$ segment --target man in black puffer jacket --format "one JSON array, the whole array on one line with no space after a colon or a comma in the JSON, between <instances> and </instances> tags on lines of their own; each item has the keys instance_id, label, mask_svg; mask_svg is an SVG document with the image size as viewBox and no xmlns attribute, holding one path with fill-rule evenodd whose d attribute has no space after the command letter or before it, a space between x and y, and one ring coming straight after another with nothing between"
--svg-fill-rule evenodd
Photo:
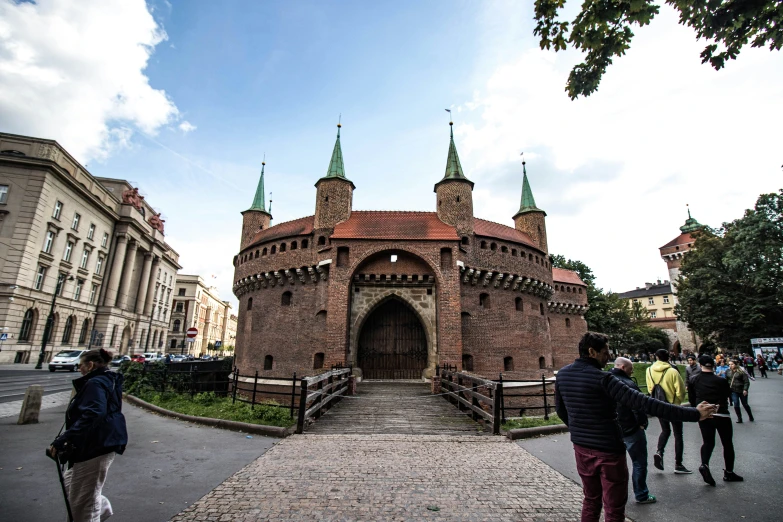
<instances>
[{"instance_id":1,"label":"man in black puffer jacket","mask_svg":"<svg viewBox=\"0 0 783 522\"><path fill-rule=\"evenodd\" d=\"M598 522L603 504L605 509L605 522L623 522L625 518L625 505L627 501L628 473L622 429L617 420L616 404L620 403L634 410L642 410L651 415L677 421L695 422L711 417L716 408L705 402L695 408L686 408L653 399L631 388L614 376L603 370L609 358L608 339L605 335L587 332L579 342L579 358L559 371L556 378L556 412L568 427L574 448L577 469L583 483L584 495L581 522Z\"/></svg>"}]
</instances>

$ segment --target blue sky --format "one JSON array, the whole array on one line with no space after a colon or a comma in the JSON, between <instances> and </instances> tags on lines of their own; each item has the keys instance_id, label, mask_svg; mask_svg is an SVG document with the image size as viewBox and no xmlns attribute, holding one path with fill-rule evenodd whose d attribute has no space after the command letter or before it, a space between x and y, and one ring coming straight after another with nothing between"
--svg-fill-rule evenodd
<instances>
[{"instance_id":1,"label":"blue sky","mask_svg":"<svg viewBox=\"0 0 783 522\"><path fill-rule=\"evenodd\" d=\"M263 154L267 153L266 190L272 192L274 223L314 213L314 182L326 172L335 137L338 114L342 114L342 143L347 175L356 185L354 209L435 210L433 186L443 175L448 143L448 107L454 110L456 143L466 175L475 182L475 215L511 225L522 187L519 153L525 150L535 201L549 213L547 224L552 252L583 260L596 271L599 285L622 292L668 274L656 249L677 235L688 202L698 220L714 225L739 217L760 193L780 189L783 106L783 57L763 49L747 49L721 73L699 63L700 43L667 6L649 27L639 29L631 50L610 68L597 95L570 101L563 90L569 71L580 55L540 51L533 35L532 3L445 1L412 2L98 1L40 0L32 5L0 0L0 130L57 139L96 175L132 180L166 219L166 239L180 254L184 273L199 273L231 302L232 257L238 250L241 216L252 200Z\"/></svg>"}]
</instances>

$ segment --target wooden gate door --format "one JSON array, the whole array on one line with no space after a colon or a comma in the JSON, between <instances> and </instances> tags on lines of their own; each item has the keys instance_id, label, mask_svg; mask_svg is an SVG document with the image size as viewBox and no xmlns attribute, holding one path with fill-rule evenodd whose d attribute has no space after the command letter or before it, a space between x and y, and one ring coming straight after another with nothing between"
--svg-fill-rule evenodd
<instances>
[{"instance_id":1,"label":"wooden gate door","mask_svg":"<svg viewBox=\"0 0 783 522\"><path fill-rule=\"evenodd\" d=\"M366 320L359 336L358 355L358 364L365 379L420 379L427 363L427 344L424 329L419 319L409 307L398 299L390 299L378 307Z\"/></svg>"}]
</instances>

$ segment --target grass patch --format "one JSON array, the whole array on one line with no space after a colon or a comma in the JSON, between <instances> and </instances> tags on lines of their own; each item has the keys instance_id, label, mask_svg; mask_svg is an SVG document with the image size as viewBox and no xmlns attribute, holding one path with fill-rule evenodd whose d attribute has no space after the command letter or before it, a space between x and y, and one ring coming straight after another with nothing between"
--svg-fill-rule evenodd
<instances>
[{"instance_id":1,"label":"grass patch","mask_svg":"<svg viewBox=\"0 0 783 522\"><path fill-rule=\"evenodd\" d=\"M513 429L538 427L542 426L559 425L564 423L556 414L550 414L548 420L541 417L524 417L516 419L509 419L501 426L503 430L507 431Z\"/></svg>"},{"instance_id":2,"label":"grass patch","mask_svg":"<svg viewBox=\"0 0 783 522\"><path fill-rule=\"evenodd\" d=\"M236 421L254 424L283 427L288 427L296 424L296 419L290 417L289 409L274 406L273 400L256 404L253 410L250 405L238 401L232 404L231 398L218 396L211 392L207 393L199 393L192 398L188 395L178 394L169 392L161 393L146 392L138 395L142 400L171 411L194 416Z\"/></svg>"}]
</instances>

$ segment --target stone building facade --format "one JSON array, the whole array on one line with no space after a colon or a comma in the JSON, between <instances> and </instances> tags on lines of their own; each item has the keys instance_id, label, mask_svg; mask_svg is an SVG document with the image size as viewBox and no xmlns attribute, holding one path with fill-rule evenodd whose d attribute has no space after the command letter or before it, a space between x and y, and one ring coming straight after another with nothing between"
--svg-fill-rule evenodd
<instances>
[{"instance_id":1,"label":"stone building facade","mask_svg":"<svg viewBox=\"0 0 783 522\"><path fill-rule=\"evenodd\" d=\"M234 346L236 334L236 316L232 314L232 308L230 302L221 300L217 288L206 284L201 276L180 274L177 278L173 301L170 327L166 344L168 353L182 353L197 356L219 352L223 353L223 347ZM193 327L197 328L198 334L192 343L186 342L186 331ZM215 341L220 341L222 348L214 350Z\"/></svg>"},{"instance_id":2,"label":"stone building facade","mask_svg":"<svg viewBox=\"0 0 783 522\"><path fill-rule=\"evenodd\" d=\"M620 298L624 299L630 308L637 303L648 312L650 318L646 321L647 325L660 329L666 333L669 338L672 350L679 353L680 346L676 325L677 319L674 311L675 301L672 285L668 280L658 280L657 283L645 283L645 287L638 287L634 290L617 294Z\"/></svg>"},{"instance_id":3,"label":"stone building facade","mask_svg":"<svg viewBox=\"0 0 783 522\"><path fill-rule=\"evenodd\" d=\"M41 346L54 293L60 287L46 349L45 361L62 349L100 346L118 353L129 354L162 348L168 325L171 293L178 268L178 254L165 242L163 221L139 192L124 180L94 177L55 141L0 133L0 187L6 196L0 203L0 324L9 336L0 353L0 362L36 362Z\"/></svg>"},{"instance_id":4,"label":"stone building facade","mask_svg":"<svg viewBox=\"0 0 783 522\"><path fill-rule=\"evenodd\" d=\"M236 363L242 373L266 375L313 374L337 364L351 365L358 376L371 379L417 379L431 375L437 365L450 365L482 375L537 378L574 360L578 340L586 331L587 288L574 272L552 268L548 254L544 211L536 207L525 171L523 175L522 201L512 227L477 218L473 215L472 184L463 174L452 133L444 178L435 184L435 212L356 211L351 207L355 185L345 176L338 125L337 138L327 174L316 182L315 214L273 226L264 202L264 165L253 206L244 212L240 251L235 257L234 293L239 300Z\"/></svg>"}]
</instances>

